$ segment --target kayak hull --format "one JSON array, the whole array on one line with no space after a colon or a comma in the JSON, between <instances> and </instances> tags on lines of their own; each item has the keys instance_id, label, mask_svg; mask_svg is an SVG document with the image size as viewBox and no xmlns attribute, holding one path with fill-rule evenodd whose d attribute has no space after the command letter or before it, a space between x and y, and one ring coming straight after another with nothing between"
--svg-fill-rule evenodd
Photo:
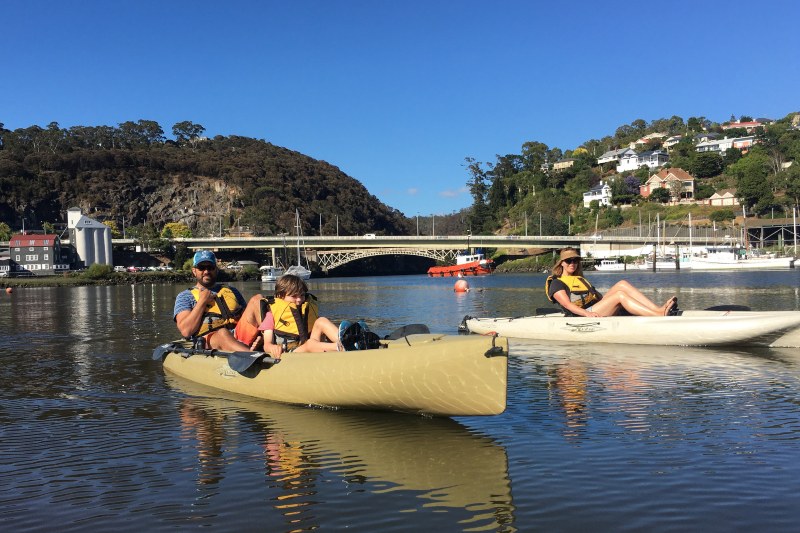
<instances>
[{"instance_id":1,"label":"kayak hull","mask_svg":"<svg viewBox=\"0 0 800 533\"><path fill-rule=\"evenodd\" d=\"M486 337L435 335L409 335L396 341L383 341L387 348L359 351L316 353L288 353L275 365L255 365L242 373L231 370L225 356L196 354L191 356L173 351L164 355L163 366L166 371L197 383L240 394L283 403L352 409L385 410L439 416L497 415L506 408L508 343L505 339Z\"/></svg>"},{"instance_id":2,"label":"kayak hull","mask_svg":"<svg viewBox=\"0 0 800 533\"><path fill-rule=\"evenodd\" d=\"M484 318L465 318L465 326L468 331L479 334L494 333L506 337L552 341L570 341L627 344L671 345L676 346L722 346L726 345L800 347L800 311L775 311L771 312L739 311L687 310L677 316L657 317L622 316L602 317L568 317L560 313L522 317Z\"/></svg>"}]
</instances>

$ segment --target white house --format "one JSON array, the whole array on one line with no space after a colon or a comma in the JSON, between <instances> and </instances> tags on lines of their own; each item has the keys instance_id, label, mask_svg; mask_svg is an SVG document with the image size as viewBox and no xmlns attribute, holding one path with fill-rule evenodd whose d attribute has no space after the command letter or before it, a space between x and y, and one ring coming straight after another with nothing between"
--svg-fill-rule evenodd
<instances>
[{"instance_id":1,"label":"white house","mask_svg":"<svg viewBox=\"0 0 800 533\"><path fill-rule=\"evenodd\" d=\"M732 138L725 137L721 139L712 140L696 143L696 152L714 152L723 154L732 147L737 148L745 152L756 142L756 137L751 135L742 137Z\"/></svg>"},{"instance_id":2,"label":"white house","mask_svg":"<svg viewBox=\"0 0 800 533\"><path fill-rule=\"evenodd\" d=\"M588 191L583 193L583 203L584 207L588 208L593 200L597 200L601 206L607 206L611 205L611 197L612 199L611 187L606 183L601 180L599 183Z\"/></svg>"},{"instance_id":3,"label":"white house","mask_svg":"<svg viewBox=\"0 0 800 533\"><path fill-rule=\"evenodd\" d=\"M640 167L639 160L639 156L635 151L630 149L626 149L624 153L622 154L616 167L617 172L620 173L628 171L636 170Z\"/></svg>"},{"instance_id":4,"label":"white house","mask_svg":"<svg viewBox=\"0 0 800 533\"><path fill-rule=\"evenodd\" d=\"M639 167L646 166L652 169L662 166L669 161L669 155L664 150L654 150L640 153L638 157L638 163Z\"/></svg>"}]
</instances>

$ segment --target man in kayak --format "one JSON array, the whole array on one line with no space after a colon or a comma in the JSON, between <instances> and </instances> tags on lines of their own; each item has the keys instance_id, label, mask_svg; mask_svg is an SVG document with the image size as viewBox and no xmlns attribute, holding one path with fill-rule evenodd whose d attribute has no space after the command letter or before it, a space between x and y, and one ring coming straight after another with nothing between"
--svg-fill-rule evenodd
<instances>
[{"instance_id":1,"label":"man in kayak","mask_svg":"<svg viewBox=\"0 0 800 533\"><path fill-rule=\"evenodd\" d=\"M185 338L202 338L205 349L216 349L228 351L246 351L255 350L262 340L258 330L261 295L255 295L247 302L237 289L216 283L218 271L216 257L211 251L201 250L194 255L192 272L196 280L196 285L192 288L182 291L177 297L175 302L173 316L180 334Z\"/></svg>"},{"instance_id":2,"label":"man in kayak","mask_svg":"<svg viewBox=\"0 0 800 533\"><path fill-rule=\"evenodd\" d=\"M628 282L624 280L618 282L604 295L597 291L583 276L580 253L574 248L568 247L561 250L560 255L552 269L552 274L547 278L545 287L548 298L551 302L559 304L566 314L572 316L600 317L617 315L624 310L630 315L643 316L665 316L677 309L677 297L672 297L659 307Z\"/></svg>"}]
</instances>

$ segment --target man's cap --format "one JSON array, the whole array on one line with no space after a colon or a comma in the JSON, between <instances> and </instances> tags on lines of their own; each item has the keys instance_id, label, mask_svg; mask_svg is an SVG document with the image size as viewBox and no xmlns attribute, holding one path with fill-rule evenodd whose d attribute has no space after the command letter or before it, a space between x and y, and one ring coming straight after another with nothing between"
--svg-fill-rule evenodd
<instances>
[{"instance_id":1,"label":"man's cap","mask_svg":"<svg viewBox=\"0 0 800 533\"><path fill-rule=\"evenodd\" d=\"M204 262L208 262L216 266L217 263L216 258L213 252L206 250L200 250L195 253L193 260L193 266L197 266L199 264Z\"/></svg>"}]
</instances>

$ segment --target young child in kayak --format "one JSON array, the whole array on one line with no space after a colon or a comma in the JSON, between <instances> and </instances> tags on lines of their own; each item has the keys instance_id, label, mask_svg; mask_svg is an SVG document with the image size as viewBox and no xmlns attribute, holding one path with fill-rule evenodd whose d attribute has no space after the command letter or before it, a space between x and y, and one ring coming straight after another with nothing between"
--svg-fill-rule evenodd
<instances>
[{"instance_id":1,"label":"young child in kayak","mask_svg":"<svg viewBox=\"0 0 800 533\"><path fill-rule=\"evenodd\" d=\"M302 279L293 275L284 275L275 282L275 297L262 300L263 318L259 327L263 334L264 345L263 351L277 358L285 352L316 352L345 351L340 338L346 329L352 330L353 326L359 325L345 321L338 327L325 317L319 317L316 298L308 292L308 287Z\"/></svg>"},{"instance_id":2,"label":"young child in kayak","mask_svg":"<svg viewBox=\"0 0 800 533\"><path fill-rule=\"evenodd\" d=\"M677 297L672 297L659 307L628 282L624 280L618 282L604 295L598 292L583 276L580 255L576 249L568 247L561 250L560 255L552 269L552 275L546 279L546 292L549 300L560 305L566 314L573 316L600 317L617 315L624 310L630 315L643 316L665 316L677 309Z\"/></svg>"}]
</instances>

